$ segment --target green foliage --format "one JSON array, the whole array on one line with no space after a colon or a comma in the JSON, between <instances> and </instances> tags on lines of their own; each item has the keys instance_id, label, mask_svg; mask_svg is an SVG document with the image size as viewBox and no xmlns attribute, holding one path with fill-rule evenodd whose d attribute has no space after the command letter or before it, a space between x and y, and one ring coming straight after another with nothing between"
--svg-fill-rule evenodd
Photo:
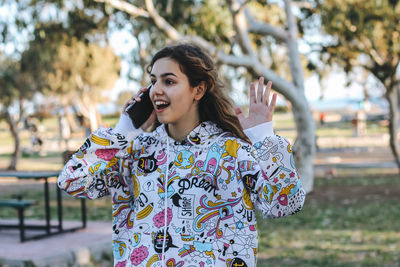
<instances>
[{"instance_id":1,"label":"green foliage","mask_svg":"<svg viewBox=\"0 0 400 267\"><path fill-rule=\"evenodd\" d=\"M222 1L213 0L203 1L201 5L198 4L193 6L188 13L188 19L184 27L175 24L177 28L184 28L182 32L200 36L206 40L212 42L219 44L221 48L230 49L232 40L235 35L235 33L232 27L232 20L231 15L227 6L222 4Z\"/></svg>"},{"instance_id":2,"label":"green foliage","mask_svg":"<svg viewBox=\"0 0 400 267\"><path fill-rule=\"evenodd\" d=\"M2 63L0 66L0 95L1 101L0 112L2 106L3 112L17 100L21 100L28 99L33 96L33 89L31 85L31 80L32 76L21 68L20 62L11 59L3 58Z\"/></svg>"},{"instance_id":3,"label":"green foliage","mask_svg":"<svg viewBox=\"0 0 400 267\"><path fill-rule=\"evenodd\" d=\"M94 101L100 101L101 97L101 91L111 89L119 75L120 63L120 59L114 55L112 49L108 46L104 46L94 43L88 43L75 37L70 37L65 29L59 24L52 24L48 25L43 25L35 30L35 35L36 39L31 42L30 47L22 56L23 65L32 72L35 73L35 81L38 86L43 92L58 95L66 95L75 96L75 94L83 94L89 96Z\"/></svg>"},{"instance_id":4,"label":"green foliage","mask_svg":"<svg viewBox=\"0 0 400 267\"><path fill-rule=\"evenodd\" d=\"M11 65L5 66L1 66L0 74L1 100L2 98L1 104L6 106L7 107L11 104L13 100L17 98L20 95L17 90L14 89L17 87L17 77L18 75L17 64L13 64Z\"/></svg>"},{"instance_id":5,"label":"green foliage","mask_svg":"<svg viewBox=\"0 0 400 267\"><path fill-rule=\"evenodd\" d=\"M386 0L378 1L359 1L329 0L321 2L317 9L318 13L320 14L324 31L334 38L328 45L324 46L322 52L328 56L328 63L337 62L344 66L346 72L351 72L355 66L361 66L372 72L386 87L387 85L387 79L393 77L393 72L398 66L400 55L400 4L396 1L390 1Z\"/></svg>"}]
</instances>

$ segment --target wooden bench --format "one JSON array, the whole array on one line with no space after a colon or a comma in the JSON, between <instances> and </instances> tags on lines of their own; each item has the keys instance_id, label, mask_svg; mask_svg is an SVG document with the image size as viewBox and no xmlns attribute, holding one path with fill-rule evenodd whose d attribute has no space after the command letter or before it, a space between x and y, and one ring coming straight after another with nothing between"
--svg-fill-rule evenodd
<instances>
[{"instance_id":1,"label":"wooden bench","mask_svg":"<svg viewBox=\"0 0 400 267\"><path fill-rule=\"evenodd\" d=\"M36 201L30 200L29 200L7 199L5 200L0 200L0 207L10 207L16 209L18 212L18 218L19 222L18 226L12 225L0 225L0 228L19 228L20 234L20 241L23 242L25 241L25 233L24 214L24 210L32 205L36 204Z\"/></svg>"}]
</instances>

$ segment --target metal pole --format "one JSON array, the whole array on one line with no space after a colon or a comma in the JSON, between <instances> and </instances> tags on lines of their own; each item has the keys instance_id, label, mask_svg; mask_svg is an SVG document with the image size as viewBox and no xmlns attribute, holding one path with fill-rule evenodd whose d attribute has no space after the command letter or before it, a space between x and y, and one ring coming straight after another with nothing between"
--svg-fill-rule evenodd
<instances>
[{"instance_id":1,"label":"metal pole","mask_svg":"<svg viewBox=\"0 0 400 267\"><path fill-rule=\"evenodd\" d=\"M22 207L17 208L18 210L19 223L20 237L20 242L24 242L25 240L25 233L24 216L23 212L24 208Z\"/></svg>"},{"instance_id":2,"label":"metal pole","mask_svg":"<svg viewBox=\"0 0 400 267\"><path fill-rule=\"evenodd\" d=\"M46 231L49 236L50 234L50 213L49 196L49 188L48 181L47 177L44 177L45 181L44 186L45 196L44 194L45 200L45 209L46 227Z\"/></svg>"},{"instance_id":3,"label":"metal pole","mask_svg":"<svg viewBox=\"0 0 400 267\"><path fill-rule=\"evenodd\" d=\"M59 232L63 231L62 221L63 217L62 204L62 199L60 187L56 186L57 198L57 203L58 221L58 230Z\"/></svg>"},{"instance_id":4,"label":"metal pole","mask_svg":"<svg viewBox=\"0 0 400 267\"><path fill-rule=\"evenodd\" d=\"M85 199L81 199L81 204L82 220L82 227L85 228L86 228L87 223L86 210L86 204Z\"/></svg>"}]
</instances>

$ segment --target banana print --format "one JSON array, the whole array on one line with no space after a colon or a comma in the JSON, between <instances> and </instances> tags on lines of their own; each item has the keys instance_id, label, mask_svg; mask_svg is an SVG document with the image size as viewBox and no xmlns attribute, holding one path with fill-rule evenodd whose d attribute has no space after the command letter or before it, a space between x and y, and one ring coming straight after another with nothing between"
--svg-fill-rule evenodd
<instances>
[{"instance_id":1,"label":"banana print","mask_svg":"<svg viewBox=\"0 0 400 267\"><path fill-rule=\"evenodd\" d=\"M137 220L140 220L145 218L152 212L154 204L152 203L149 204L142 210L138 212L136 216Z\"/></svg>"},{"instance_id":2,"label":"banana print","mask_svg":"<svg viewBox=\"0 0 400 267\"><path fill-rule=\"evenodd\" d=\"M113 144L113 142L111 140L100 137L94 134L93 133L90 139L93 143L103 146L109 146Z\"/></svg>"}]
</instances>

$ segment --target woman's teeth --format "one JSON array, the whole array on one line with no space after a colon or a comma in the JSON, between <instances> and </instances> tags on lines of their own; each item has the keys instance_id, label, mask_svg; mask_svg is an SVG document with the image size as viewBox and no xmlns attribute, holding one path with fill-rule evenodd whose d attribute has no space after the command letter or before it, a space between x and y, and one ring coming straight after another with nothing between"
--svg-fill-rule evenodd
<instances>
[{"instance_id":1,"label":"woman's teeth","mask_svg":"<svg viewBox=\"0 0 400 267\"><path fill-rule=\"evenodd\" d=\"M155 101L155 104L158 105L163 105L163 104L167 105L168 103L164 101Z\"/></svg>"},{"instance_id":2,"label":"woman's teeth","mask_svg":"<svg viewBox=\"0 0 400 267\"><path fill-rule=\"evenodd\" d=\"M155 101L155 105L158 106L156 107L161 109L166 107L170 104L168 102L162 101Z\"/></svg>"}]
</instances>

